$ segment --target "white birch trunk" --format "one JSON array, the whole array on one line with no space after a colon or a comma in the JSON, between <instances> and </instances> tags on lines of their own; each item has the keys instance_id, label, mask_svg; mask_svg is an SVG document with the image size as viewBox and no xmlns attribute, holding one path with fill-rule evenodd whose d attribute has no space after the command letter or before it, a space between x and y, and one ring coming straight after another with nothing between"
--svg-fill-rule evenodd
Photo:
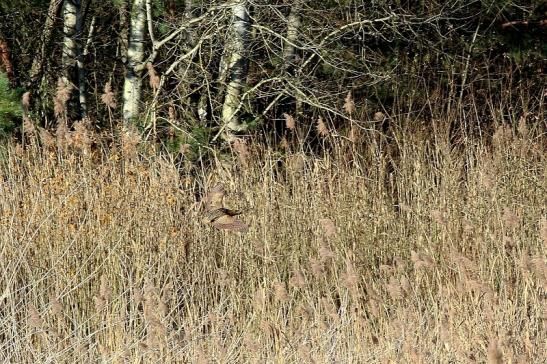
<instances>
[{"instance_id":1,"label":"white birch trunk","mask_svg":"<svg viewBox=\"0 0 547 364\"><path fill-rule=\"evenodd\" d=\"M77 56L78 78L79 103L82 118L87 116L87 103L86 80L86 73L84 61L86 56L88 53L88 49L93 33L95 21L95 16L92 20L90 26L88 35L85 46L83 44L83 30L84 32L83 16L80 4L80 10L78 13L76 26L77 38Z\"/></svg>"},{"instance_id":2,"label":"white birch trunk","mask_svg":"<svg viewBox=\"0 0 547 364\"><path fill-rule=\"evenodd\" d=\"M76 65L77 45L76 40L77 26L76 28L79 10L75 1L69 0L64 0L62 11L63 17L63 32L64 36L63 43L62 61L63 69L63 76L67 82L74 82L69 71L73 71Z\"/></svg>"},{"instance_id":3,"label":"white birch trunk","mask_svg":"<svg viewBox=\"0 0 547 364\"><path fill-rule=\"evenodd\" d=\"M295 45L298 39L298 35L299 29L301 25L301 17L299 4L295 3L291 7L287 22L287 33L286 40L284 46L283 53L285 65L286 69L290 72L292 72L294 59L295 59Z\"/></svg>"},{"instance_id":4,"label":"white birch trunk","mask_svg":"<svg viewBox=\"0 0 547 364\"><path fill-rule=\"evenodd\" d=\"M145 0L133 0L131 12L129 39L127 54L127 61L126 74L124 83L123 102L123 113L124 123L126 126L135 120L139 114L139 106L141 99L142 80L141 76L143 68L142 62L144 57L144 38L146 23Z\"/></svg>"},{"instance_id":5,"label":"white birch trunk","mask_svg":"<svg viewBox=\"0 0 547 364\"><path fill-rule=\"evenodd\" d=\"M222 120L227 132L244 130L245 126L241 124L239 119L236 114L241 100L241 95L244 84L244 80L246 79L247 67L245 56L245 50L250 26L247 1L244 0L232 6L233 17L232 26L229 42L229 50L228 55L229 59L228 68L229 76L222 112Z\"/></svg>"},{"instance_id":6,"label":"white birch trunk","mask_svg":"<svg viewBox=\"0 0 547 364\"><path fill-rule=\"evenodd\" d=\"M77 34L78 36L78 19L80 16L80 0L64 0L62 9L63 23L63 31L62 68L63 68L62 77L65 86L70 92L70 96L67 106L66 104L67 110L71 115L79 114L79 110L74 113L78 107L77 102L72 96L73 92L78 89L78 71L77 67L78 49Z\"/></svg>"}]
</instances>

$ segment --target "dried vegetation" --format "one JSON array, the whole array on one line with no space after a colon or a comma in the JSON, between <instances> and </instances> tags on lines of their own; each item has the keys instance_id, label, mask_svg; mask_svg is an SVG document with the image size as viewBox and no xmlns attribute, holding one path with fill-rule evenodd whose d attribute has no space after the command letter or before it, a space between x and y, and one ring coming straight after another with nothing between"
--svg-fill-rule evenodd
<instances>
[{"instance_id":1,"label":"dried vegetation","mask_svg":"<svg viewBox=\"0 0 547 364\"><path fill-rule=\"evenodd\" d=\"M323 157L253 148L252 143L236 142L232 156L218 156L203 174L150 151L133 131L121 138L121 146L105 153L89 145L96 139L84 122L71 132L61 126L56 135L34 130L25 146L15 145L4 151L0 175L0 361L21 363L166 362L268 362L455 362L524 363L541 362L546 356L545 304L547 224L545 207L546 171L545 137L522 122L519 127L499 126L491 142L451 144L440 126L434 135L392 131L396 149L380 133L362 130L347 139L331 134L325 121L317 121L319 135L333 152ZM202 222L200 196L216 181L223 181L232 205L247 211L243 218L251 226L246 234L219 231ZM287 117L287 128L296 128L293 117Z\"/></svg>"}]
</instances>

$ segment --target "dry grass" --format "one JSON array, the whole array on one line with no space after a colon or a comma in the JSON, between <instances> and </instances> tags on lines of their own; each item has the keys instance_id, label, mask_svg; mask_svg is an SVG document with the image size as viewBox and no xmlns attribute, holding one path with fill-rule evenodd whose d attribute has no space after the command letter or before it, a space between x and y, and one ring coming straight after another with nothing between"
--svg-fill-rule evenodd
<instances>
[{"instance_id":1,"label":"dry grass","mask_svg":"<svg viewBox=\"0 0 547 364\"><path fill-rule=\"evenodd\" d=\"M441 137L409 136L399 139L396 152L375 135L356 147L339 142L332 157L316 158L299 154L282 155L245 146L244 158L218 159L210 172L196 176L180 170L167 158L134 153L140 142L134 136L102 160L86 148L70 146L70 134L57 141L59 149L10 147L2 162L0 186L0 362L26 363L273 362L416 362L542 362L546 356L545 299L547 272L544 247L547 242L545 199L547 161L544 140L534 135L500 127L490 148L470 143L464 148L454 148ZM202 222L198 195L217 181L225 181L230 206L249 210L243 218L252 226L247 234L218 231Z\"/></svg>"}]
</instances>

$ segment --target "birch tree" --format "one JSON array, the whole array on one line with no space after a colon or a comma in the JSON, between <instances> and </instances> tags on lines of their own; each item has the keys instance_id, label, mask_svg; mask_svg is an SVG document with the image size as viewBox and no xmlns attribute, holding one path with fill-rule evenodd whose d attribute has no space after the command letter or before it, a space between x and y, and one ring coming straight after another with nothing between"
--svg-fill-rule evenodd
<instances>
[{"instance_id":1,"label":"birch tree","mask_svg":"<svg viewBox=\"0 0 547 364\"><path fill-rule=\"evenodd\" d=\"M78 68L78 81L79 99L81 111L81 116L84 117L87 115L88 107L87 103L86 78L86 70L84 62L85 59L88 54L90 45L94 30L96 18L94 17L92 18L87 38L85 45L81 36L83 33L84 26L83 21L83 15L79 17L77 24L77 30L79 35L78 50L77 64Z\"/></svg>"},{"instance_id":2,"label":"birch tree","mask_svg":"<svg viewBox=\"0 0 547 364\"><path fill-rule=\"evenodd\" d=\"M227 69L229 73L228 82L222 112L222 120L227 132L236 131L241 131L245 129L245 125L242 124L237 116L237 112L241 99L242 91L247 74L247 61L245 55L245 49L249 34L250 26L248 10L248 2L244 0L237 3L232 6L232 23L231 30L228 41L228 57L229 61Z\"/></svg>"},{"instance_id":3,"label":"birch tree","mask_svg":"<svg viewBox=\"0 0 547 364\"><path fill-rule=\"evenodd\" d=\"M296 45L299 40L298 38L301 25L301 20L300 5L298 1L296 1L291 6L287 21L287 33L284 41L283 54L284 64L287 77L293 78L295 71ZM298 114L301 108L301 104L296 97L292 97L288 96L284 101L286 105L291 105L287 111L288 112L294 112Z\"/></svg>"},{"instance_id":4,"label":"birch tree","mask_svg":"<svg viewBox=\"0 0 547 364\"><path fill-rule=\"evenodd\" d=\"M300 4L296 1L291 7L290 12L288 16L287 23L287 32L286 39L284 43L283 55L286 69L291 74L293 70L293 64L295 57L295 45L298 40L298 35L301 24Z\"/></svg>"},{"instance_id":5,"label":"birch tree","mask_svg":"<svg viewBox=\"0 0 547 364\"><path fill-rule=\"evenodd\" d=\"M141 100L142 78L144 51L144 37L146 25L146 19L145 0L133 0L130 17L130 25L126 72L124 83L123 100L123 119L126 126L137 118L139 114L139 105Z\"/></svg>"},{"instance_id":6,"label":"birch tree","mask_svg":"<svg viewBox=\"0 0 547 364\"><path fill-rule=\"evenodd\" d=\"M78 99L73 96L75 90L79 99L80 91L78 85L80 84L79 80L78 61L81 57L81 50L80 43L82 26L81 11L81 0L64 0L62 9L63 23L63 41L62 64L63 71L62 78L65 87L67 88L70 95L68 107L68 111L72 116L79 117L81 112Z\"/></svg>"}]
</instances>

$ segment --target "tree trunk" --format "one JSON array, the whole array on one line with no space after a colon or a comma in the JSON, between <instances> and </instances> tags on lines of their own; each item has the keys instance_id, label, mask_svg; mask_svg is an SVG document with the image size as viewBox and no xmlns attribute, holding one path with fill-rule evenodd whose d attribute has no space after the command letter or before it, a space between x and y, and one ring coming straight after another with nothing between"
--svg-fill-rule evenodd
<instances>
[{"instance_id":1,"label":"tree trunk","mask_svg":"<svg viewBox=\"0 0 547 364\"><path fill-rule=\"evenodd\" d=\"M62 0L50 0L47 17L44 26L43 30L41 32L41 47L40 52L37 52L33 60L30 72L30 78L32 87L36 85L42 74L44 61L46 58L46 53L49 46L51 42L52 36L52 32L54 28L57 18L60 6Z\"/></svg>"},{"instance_id":2,"label":"tree trunk","mask_svg":"<svg viewBox=\"0 0 547 364\"><path fill-rule=\"evenodd\" d=\"M62 11L63 19L63 31L64 37L63 41L62 62L62 68L63 70L62 77L65 87L69 90L70 96L67 106L67 113L70 119L79 119L81 116L79 101L80 90L79 89L79 79L78 60L81 56L81 47L79 46L81 35L81 0L64 0Z\"/></svg>"},{"instance_id":3,"label":"tree trunk","mask_svg":"<svg viewBox=\"0 0 547 364\"><path fill-rule=\"evenodd\" d=\"M295 65L296 55L296 49L295 45L298 44L298 40L301 23L301 8L299 3L295 2L291 6L287 21L287 31L286 38L283 45L283 53L284 65L286 73L285 76L294 80L296 67ZM295 117L301 112L302 105L296 96L287 95L286 97L282 97L280 113L286 113Z\"/></svg>"},{"instance_id":4,"label":"tree trunk","mask_svg":"<svg viewBox=\"0 0 547 364\"><path fill-rule=\"evenodd\" d=\"M247 1L244 0L232 6L233 17L231 34L228 44L228 52L229 61L228 66L229 78L224 101L222 113L222 119L228 133L232 131L241 131L245 129L245 125L242 124L236 115L241 101L241 95L247 72L247 61L245 55L245 49L249 33L250 26Z\"/></svg>"},{"instance_id":5,"label":"tree trunk","mask_svg":"<svg viewBox=\"0 0 547 364\"><path fill-rule=\"evenodd\" d=\"M83 117L87 116L88 106L87 108L86 75L86 71L84 62L88 54L89 45L90 45L94 30L96 18L93 17L90 24L85 46L83 44L83 39L80 37L83 33L84 27L83 20L83 16L80 16L77 25L79 37L81 40L78 44L78 77L79 99L81 111L81 116Z\"/></svg>"},{"instance_id":6,"label":"tree trunk","mask_svg":"<svg viewBox=\"0 0 547 364\"><path fill-rule=\"evenodd\" d=\"M294 69L295 51L295 45L298 40L298 35L299 29L301 25L301 20L300 7L298 3L294 3L291 7L287 22L287 33L286 40L284 46L283 53L286 70L292 75Z\"/></svg>"},{"instance_id":7,"label":"tree trunk","mask_svg":"<svg viewBox=\"0 0 547 364\"><path fill-rule=\"evenodd\" d=\"M11 59L11 55L10 48L6 39L0 29L0 70L5 71L10 84L10 88L15 88L17 83L16 81L14 69L13 64Z\"/></svg>"},{"instance_id":8,"label":"tree trunk","mask_svg":"<svg viewBox=\"0 0 547 364\"><path fill-rule=\"evenodd\" d=\"M134 121L138 117L141 98L142 79L141 78L143 67L142 63L144 56L144 38L146 23L145 0L133 0L130 23L129 40L127 55L127 61L126 74L124 83L123 104L123 111L124 125L126 126Z\"/></svg>"}]
</instances>

